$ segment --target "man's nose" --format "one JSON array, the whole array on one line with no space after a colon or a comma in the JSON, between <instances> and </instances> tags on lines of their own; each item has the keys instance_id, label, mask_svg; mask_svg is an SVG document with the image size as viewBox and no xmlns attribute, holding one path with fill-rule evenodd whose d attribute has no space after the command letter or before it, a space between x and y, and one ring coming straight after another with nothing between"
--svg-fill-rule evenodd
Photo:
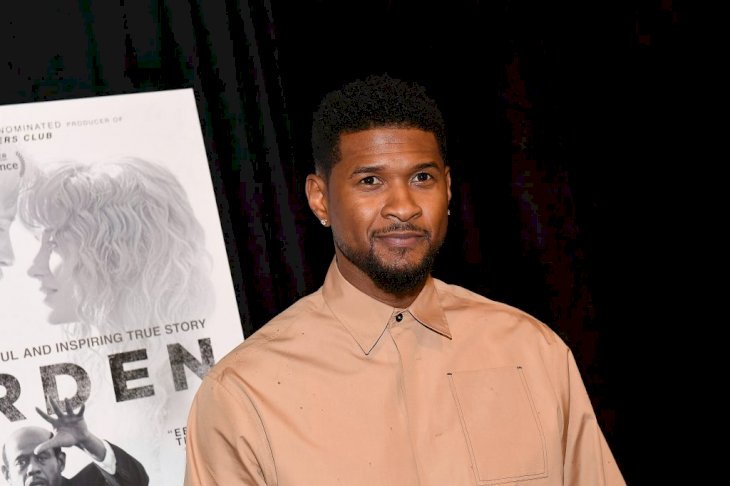
<instances>
[{"instance_id":1,"label":"man's nose","mask_svg":"<svg viewBox=\"0 0 730 486\"><path fill-rule=\"evenodd\" d=\"M388 192L387 199L382 210L382 216L388 219L396 218L400 221L406 222L411 220L421 214L422 210L413 192L415 190L406 183L397 183L392 186Z\"/></svg>"}]
</instances>

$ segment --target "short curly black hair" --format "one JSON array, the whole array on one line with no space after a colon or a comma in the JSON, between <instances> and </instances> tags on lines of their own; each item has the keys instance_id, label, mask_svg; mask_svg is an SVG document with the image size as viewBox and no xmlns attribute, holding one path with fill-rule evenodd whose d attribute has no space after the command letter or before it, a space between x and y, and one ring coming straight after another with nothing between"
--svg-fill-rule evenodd
<instances>
[{"instance_id":1,"label":"short curly black hair","mask_svg":"<svg viewBox=\"0 0 730 486\"><path fill-rule=\"evenodd\" d=\"M446 161L446 140L444 119L435 101L427 95L424 87L418 84L406 82L385 74L370 76L350 82L342 87L325 95L313 117L312 134L312 153L317 173L329 179L332 168L339 160L339 139L341 134L352 133L374 128L383 127L417 128L433 133L438 143L442 158Z\"/></svg>"}]
</instances>

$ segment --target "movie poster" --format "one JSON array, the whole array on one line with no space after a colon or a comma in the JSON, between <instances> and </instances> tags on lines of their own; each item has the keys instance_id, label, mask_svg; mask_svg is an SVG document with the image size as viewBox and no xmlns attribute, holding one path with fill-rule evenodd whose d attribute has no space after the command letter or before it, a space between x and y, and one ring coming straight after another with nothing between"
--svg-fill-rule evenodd
<instances>
[{"instance_id":1,"label":"movie poster","mask_svg":"<svg viewBox=\"0 0 730 486\"><path fill-rule=\"evenodd\" d=\"M92 433L123 451L144 467L151 485L179 485L183 482L187 413L195 392L210 367L244 339L192 88L166 91L0 106L0 444L18 429L29 425L53 428L35 409L54 417L51 399L63 405L66 398L75 414L84 406L84 419ZM68 448L64 476L71 477L92 462L86 453L78 448Z\"/></svg>"}]
</instances>

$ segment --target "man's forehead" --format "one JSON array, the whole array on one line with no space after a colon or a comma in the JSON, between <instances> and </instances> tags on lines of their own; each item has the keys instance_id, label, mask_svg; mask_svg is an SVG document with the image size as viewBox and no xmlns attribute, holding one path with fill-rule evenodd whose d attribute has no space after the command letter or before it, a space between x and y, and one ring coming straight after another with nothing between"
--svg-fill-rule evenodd
<instances>
[{"instance_id":1,"label":"man's forehead","mask_svg":"<svg viewBox=\"0 0 730 486\"><path fill-rule=\"evenodd\" d=\"M50 432L40 429L26 429L18 431L13 434L6 440L5 447L8 457L15 457L31 453L35 448L35 447L49 439L51 436Z\"/></svg>"},{"instance_id":2,"label":"man's forehead","mask_svg":"<svg viewBox=\"0 0 730 486\"><path fill-rule=\"evenodd\" d=\"M429 150L434 149L438 150L438 144L435 135L429 131L416 128L386 127L377 127L351 132L345 132L340 134L340 148L353 146L366 148L387 147L389 149L398 150L400 145L417 145Z\"/></svg>"},{"instance_id":3,"label":"man's forehead","mask_svg":"<svg viewBox=\"0 0 730 486\"><path fill-rule=\"evenodd\" d=\"M389 166L396 162L403 162L408 165L432 164L438 166L444 165L434 134L418 129L390 128L378 128L343 134L340 139L340 160L337 165L348 165L348 170L362 165L369 166Z\"/></svg>"}]
</instances>

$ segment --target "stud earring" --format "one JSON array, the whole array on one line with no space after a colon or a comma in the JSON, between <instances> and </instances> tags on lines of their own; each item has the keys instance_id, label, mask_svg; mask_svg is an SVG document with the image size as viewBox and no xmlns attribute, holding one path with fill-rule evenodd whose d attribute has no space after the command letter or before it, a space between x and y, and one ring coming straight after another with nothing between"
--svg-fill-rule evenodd
<instances>
[{"instance_id":1,"label":"stud earring","mask_svg":"<svg viewBox=\"0 0 730 486\"><path fill-rule=\"evenodd\" d=\"M447 216L450 216L451 215L450 210L451 209L447 209Z\"/></svg>"},{"instance_id":2,"label":"stud earring","mask_svg":"<svg viewBox=\"0 0 730 486\"><path fill-rule=\"evenodd\" d=\"M324 226L326 227L328 223L327 219L320 219L320 223Z\"/></svg>"}]
</instances>

